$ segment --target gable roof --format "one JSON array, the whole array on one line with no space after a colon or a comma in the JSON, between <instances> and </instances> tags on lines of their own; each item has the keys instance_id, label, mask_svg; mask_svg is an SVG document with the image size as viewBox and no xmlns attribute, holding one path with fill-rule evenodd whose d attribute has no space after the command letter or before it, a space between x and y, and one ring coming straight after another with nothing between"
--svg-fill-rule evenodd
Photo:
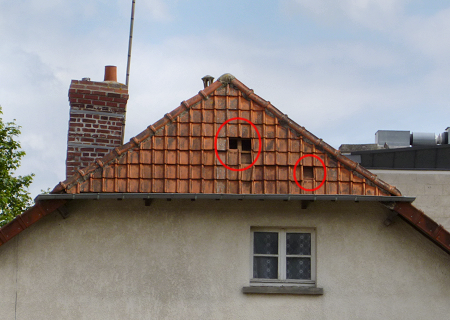
<instances>
[{"instance_id":1,"label":"gable roof","mask_svg":"<svg viewBox=\"0 0 450 320\"><path fill-rule=\"evenodd\" d=\"M402 196L399 191L345 156L297 124L267 101L263 99L231 75L226 74L171 112L123 145L61 183L54 189L53 193L188 193L229 194L300 194L390 196ZM244 121L229 122L220 132L217 141L217 153L223 162L238 170L248 166L241 164L239 152L228 149L227 138L252 138L252 161L257 156L259 146L263 150L254 166L244 171L227 170L215 155L215 135L225 121L236 117L247 119L255 125L261 135L261 146L255 129ZM297 178L306 189L314 189L324 182L316 191L306 191L298 187L293 176L295 164L300 157L307 154L319 157L324 161L326 172L319 161L310 157L303 160L296 171ZM302 179L302 166L313 167L315 175L313 179Z\"/></svg>"},{"instance_id":2,"label":"gable roof","mask_svg":"<svg viewBox=\"0 0 450 320\"><path fill-rule=\"evenodd\" d=\"M141 198L150 198L154 195L174 194L187 195L267 195L301 196L309 196L308 200L323 196L337 196L354 195L353 200L366 199L377 201L388 201L391 209L450 254L450 234L422 212L407 202L412 200L401 196L400 191L381 180L357 163L352 161L283 114L269 102L263 99L230 74L226 74L147 128L128 142L57 185L50 195L39 195L34 206L0 229L0 245L8 241L14 236L49 213L58 210L65 216L62 207L67 199L75 199L77 194L100 198L102 194L118 196L144 194ZM216 157L215 146L219 157L230 167L241 170L248 165L241 163L241 156L237 150L228 150L227 138L252 139L252 161L261 147L261 155L252 167L243 171L226 170ZM318 189L313 191L305 191L296 184L293 174L298 159L307 154L317 156L324 162L324 168L318 159L307 158L300 163L296 178L307 189ZM249 119L260 132L261 144L253 127L245 121L229 122L215 140L217 132L225 121L235 117ZM303 167L312 167L314 178L309 180L302 178ZM321 197L325 200L333 199Z\"/></svg>"}]
</instances>

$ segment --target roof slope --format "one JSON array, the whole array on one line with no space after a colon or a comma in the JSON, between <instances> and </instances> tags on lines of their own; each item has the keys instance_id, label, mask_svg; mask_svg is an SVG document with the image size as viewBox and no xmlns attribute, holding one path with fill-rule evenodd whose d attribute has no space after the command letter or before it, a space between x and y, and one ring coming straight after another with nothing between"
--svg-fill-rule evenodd
<instances>
[{"instance_id":1,"label":"roof slope","mask_svg":"<svg viewBox=\"0 0 450 320\"><path fill-rule=\"evenodd\" d=\"M231 75L226 74L171 112L122 146L63 182L54 189L52 193L110 193L119 192L142 193L209 193L232 194L314 194L336 195L401 196L400 192L339 152L294 122ZM261 146L255 129L247 121L237 120L230 121L220 130L217 140L217 154L226 165L234 169L242 169L248 166L249 160L245 165L240 151L228 149L228 139L233 138L251 139L251 163L257 157L260 146L262 152L254 165L247 170L239 171L229 170L221 164L215 153L215 137L223 122L236 117L247 119L255 125L261 137ZM296 170L297 181L306 189L318 189L314 191L305 191L296 184L293 173L295 164L303 155L315 155L323 160L325 169L317 158L308 157L302 160ZM303 166L308 166L314 175L308 179L303 177Z\"/></svg>"},{"instance_id":2,"label":"roof slope","mask_svg":"<svg viewBox=\"0 0 450 320\"><path fill-rule=\"evenodd\" d=\"M46 215L57 210L65 217L64 205L67 200L56 197L80 193L211 193L246 194L347 194L377 196L401 196L400 192L394 187L382 181L358 164L352 161L293 121L232 76L227 74L172 111L125 144L56 186L52 192L56 199L42 201L38 200L34 206L0 229L0 246ZM244 171L226 170L215 156L214 137L223 122L234 117L242 117L254 123L261 135L261 154L254 166ZM450 254L450 233L408 202L389 203L390 209L440 247ZM227 149L227 139L238 137L252 139L251 157L255 159L259 146L259 139L250 125L244 121L229 122L220 132L217 143L219 157L232 168L241 169L247 165L240 164L242 159L238 151ZM293 168L299 158L306 154L316 155L325 163L325 171L319 161L308 158L299 165L297 179L304 187L312 189L320 185L326 172L324 184L315 191L304 191L296 185L293 176ZM303 166L313 167L314 179L306 181L302 175Z\"/></svg>"}]
</instances>

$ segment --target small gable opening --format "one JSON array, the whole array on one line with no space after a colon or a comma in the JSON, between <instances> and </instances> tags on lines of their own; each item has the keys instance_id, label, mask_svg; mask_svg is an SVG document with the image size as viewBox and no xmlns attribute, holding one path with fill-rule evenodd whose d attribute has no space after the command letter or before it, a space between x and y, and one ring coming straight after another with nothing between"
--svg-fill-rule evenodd
<instances>
[{"instance_id":1,"label":"small gable opening","mask_svg":"<svg viewBox=\"0 0 450 320\"><path fill-rule=\"evenodd\" d=\"M229 149L235 150L236 149L237 151L238 147L238 138L229 138Z\"/></svg>"},{"instance_id":2,"label":"small gable opening","mask_svg":"<svg viewBox=\"0 0 450 320\"><path fill-rule=\"evenodd\" d=\"M314 179L314 168L311 166L303 166L303 179L306 180L310 180Z\"/></svg>"},{"instance_id":3,"label":"small gable opening","mask_svg":"<svg viewBox=\"0 0 450 320\"><path fill-rule=\"evenodd\" d=\"M243 139L241 140L242 144L242 151L251 151L251 139Z\"/></svg>"},{"instance_id":4,"label":"small gable opening","mask_svg":"<svg viewBox=\"0 0 450 320\"><path fill-rule=\"evenodd\" d=\"M235 150L239 152L240 154L240 164L251 164L252 162L252 154L251 156L252 143L251 139L247 138L232 138L230 137L228 142L228 146L229 150Z\"/></svg>"}]
</instances>

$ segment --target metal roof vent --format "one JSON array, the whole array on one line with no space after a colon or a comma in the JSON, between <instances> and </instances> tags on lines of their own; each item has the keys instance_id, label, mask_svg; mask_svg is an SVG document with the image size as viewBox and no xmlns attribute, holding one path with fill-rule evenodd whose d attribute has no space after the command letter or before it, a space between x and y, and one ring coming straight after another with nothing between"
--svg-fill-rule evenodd
<instances>
[{"instance_id":1,"label":"metal roof vent","mask_svg":"<svg viewBox=\"0 0 450 320\"><path fill-rule=\"evenodd\" d=\"M440 144L449 144L449 138L448 140L449 132L447 131L440 133L437 138L437 143Z\"/></svg>"},{"instance_id":2,"label":"metal roof vent","mask_svg":"<svg viewBox=\"0 0 450 320\"><path fill-rule=\"evenodd\" d=\"M432 146L437 144L437 140L435 135L434 133L414 132L411 135L411 145L416 146Z\"/></svg>"},{"instance_id":3,"label":"metal roof vent","mask_svg":"<svg viewBox=\"0 0 450 320\"><path fill-rule=\"evenodd\" d=\"M445 132L435 135L434 133L414 132L410 133L409 131L380 130L375 133L375 140L376 144L380 147L382 146L390 148L394 148L414 146L432 146L436 145L449 144L449 132L448 127Z\"/></svg>"},{"instance_id":4,"label":"metal roof vent","mask_svg":"<svg viewBox=\"0 0 450 320\"><path fill-rule=\"evenodd\" d=\"M410 147L410 131L405 131L383 130L378 130L375 134L375 141L378 146L383 146L387 145L392 148L406 147Z\"/></svg>"}]
</instances>

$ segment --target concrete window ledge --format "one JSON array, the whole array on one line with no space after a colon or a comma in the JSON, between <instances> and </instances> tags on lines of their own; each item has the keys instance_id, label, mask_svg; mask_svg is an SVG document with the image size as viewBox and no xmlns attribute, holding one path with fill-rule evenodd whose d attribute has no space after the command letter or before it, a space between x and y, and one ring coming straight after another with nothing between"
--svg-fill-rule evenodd
<instances>
[{"instance_id":1,"label":"concrete window ledge","mask_svg":"<svg viewBox=\"0 0 450 320\"><path fill-rule=\"evenodd\" d=\"M311 287L307 287L285 286L249 286L247 287L243 287L242 292L246 294L281 294L302 295L323 295L323 288Z\"/></svg>"}]
</instances>

